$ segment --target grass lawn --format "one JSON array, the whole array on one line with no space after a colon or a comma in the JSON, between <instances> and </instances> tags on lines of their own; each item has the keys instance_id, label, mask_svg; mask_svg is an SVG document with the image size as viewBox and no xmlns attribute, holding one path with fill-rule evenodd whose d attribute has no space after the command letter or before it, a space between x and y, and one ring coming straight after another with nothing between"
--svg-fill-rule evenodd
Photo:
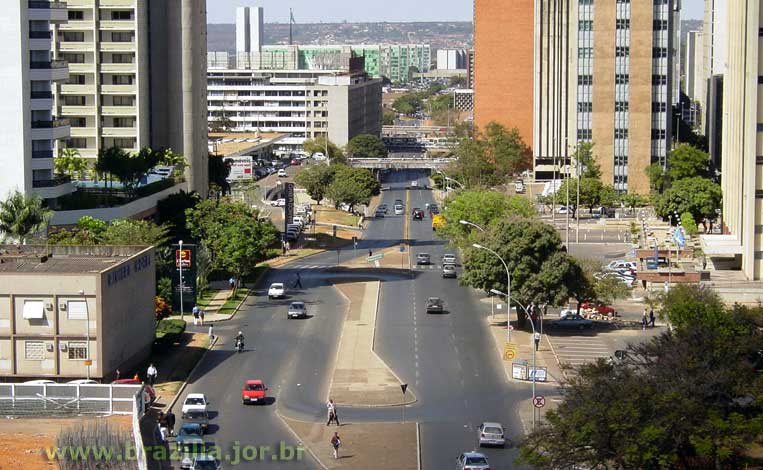
<instances>
[{"instance_id":1,"label":"grass lawn","mask_svg":"<svg viewBox=\"0 0 763 470\"><path fill-rule=\"evenodd\" d=\"M313 205L313 209L316 215L315 218L318 223L333 224L346 225L356 227L358 223L359 217L344 211L339 210L329 207Z\"/></svg>"},{"instance_id":2,"label":"grass lawn","mask_svg":"<svg viewBox=\"0 0 763 470\"><path fill-rule=\"evenodd\" d=\"M236 290L236 295L232 298L230 298L225 302L217 313L221 315L231 315L240 302L244 300L249 293L250 289L245 287L241 287Z\"/></svg>"},{"instance_id":3,"label":"grass lawn","mask_svg":"<svg viewBox=\"0 0 763 470\"><path fill-rule=\"evenodd\" d=\"M197 305L202 309L207 309L211 301L214 297L218 291L213 289L207 289L198 296L197 301Z\"/></svg>"}]
</instances>

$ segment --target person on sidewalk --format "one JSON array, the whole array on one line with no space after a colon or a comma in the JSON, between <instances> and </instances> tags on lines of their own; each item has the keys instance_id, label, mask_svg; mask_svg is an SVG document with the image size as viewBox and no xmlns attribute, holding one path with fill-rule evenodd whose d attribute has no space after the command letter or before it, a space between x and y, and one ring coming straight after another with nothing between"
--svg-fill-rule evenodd
<instances>
[{"instance_id":1,"label":"person on sidewalk","mask_svg":"<svg viewBox=\"0 0 763 470\"><path fill-rule=\"evenodd\" d=\"M203 326L204 324L204 320L205 314L203 309L200 309L199 311L200 325Z\"/></svg>"},{"instance_id":2,"label":"person on sidewalk","mask_svg":"<svg viewBox=\"0 0 763 470\"><path fill-rule=\"evenodd\" d=\"M341 441L337 431L336 431L330 440L330 441L333 451L333 455L334 459L338 459L339 457L339 453L338 455L339 448L341 445Z\"/></svg>"},{"instance_id":3,"label":"person on sidewalk","mask_svg":"<svg viewBox=\"0 0 763 470\"><path fill-rule=\"evenodd\" d=\"M198 325L199 317L199 309L197 305L194 305L193 309L192 307L193 321L194 326L196 326Z\"/></svg>"},{"instance_id":4,"label":"person on sidewalk","mask_svg":"<svg viewBox=\"0 0 763 470\"><path fill-rule=\"evenodd\" d=\"M229 280L229 286L231 290L234 289L236 282L233 276Z\"/></svg>"},{"instance_id":5,"label":"person on sidewalk","mask_svg":"<svg viewBox=\"0 0 763 470\"><path fill-rule=\"evenodd\" d=\"M165 419L167 428L170 436L174 436L174 428L176 420L176 418L173 412L172 411L168 411L165 415Z\"/></svg>"},{"instance_id":6,"label":"person on sidewalk","mask_svg":"<svg viewBox=\"0 0 763 470\"><path fill-rule=\"evenodd\" d=\"M214 332L213 325L210 325L209 328L208 332L209 340L210 344L211 344L214 338Z\"/></svg>"},{"instance_id":7,"label":"person on sidewalk","mask_svg":"<svg viewBox=\"0 0 763 470\"><path fill-rule=\"evenodd\" d=\"M539 346L541 338L541 337L540 333L536 332L535 334L534 332L534 339L535 349L536 353L539 349Z\"/></svg>"},{"instance_id":8,"label":"person on sidewalk","mask_svg":"<svg viewBox=\"0 0 763 470\"><path fill-rule=\"evenodd\" d=\"M645 330L648 324L647 308L644 308L642 318L642 330Z\"/></svg>"},{"instance_id":9,"label":"person on sidewalk","mask_svg":"<svg viewBox=\"0 0 763 470\"><path fill-rule=\"evenodd\" d=\"M298 271L296 274L296 279L293 287L296 288L303 288L301 281L301 277Z\"/></svg>"},{"instance_id":10,"label":"person on sidewalk","mask_svg":"<svg viewBox=\"0 0 763 470\"><path fill-rule=\"evenodd\" d=\"M655 325L655 317L653 309L650 309L649 315L649 319L651 327L654 327Z\"/></svg>"},{"instance_id":11,"label":"person on sidewalk","mask_svg":"<svg viewBox=\"0 0 763 470\"><path fill-rule=\"evenodd\" d=\"M326 426L329 426L332 422L335 422L337 426L341 426L338 419L338 415L335 404L331 398L327 403L327 408L328 420Z\"/></svg>"},{"instance_id":12,"label":"person on sidewalk","mask_svg":"<svg viewBox=\"0 0 763 470\"><path fill-rule=\"evenodd\" d=\"M155 383L158 372L156 368L152 362L148 367L147 372L147 380L149 384L149 385L153 386Z\"/></svg>"}]
</instances>

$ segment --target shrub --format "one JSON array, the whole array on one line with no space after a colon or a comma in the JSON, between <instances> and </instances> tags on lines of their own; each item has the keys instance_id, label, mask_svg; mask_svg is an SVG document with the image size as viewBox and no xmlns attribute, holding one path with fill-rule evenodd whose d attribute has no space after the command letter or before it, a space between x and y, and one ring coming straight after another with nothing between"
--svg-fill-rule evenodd
<instances>
[{"instance_id":1,"label":"shrub","mask_svg":"<svg viewBox=\"0 0 763 470\"><path fill-rule=\"evenodd\" d=\"M156 344L169 345L178 342L185 331L186 323L184 320L174 319L164 319L157 322L155 337Z\"/></svg>"},{"instance_id":2,"label":"shrub","mask_svg":"<svg viewBox=\"0 0 763 470\"><path fill-rule=\"evenodd\" d=\"M155 296L155 317L157 321L159 321L167 317L172 314L172 309L168 302L164 298L160 296Z\"/></svg>"}]
</instances>

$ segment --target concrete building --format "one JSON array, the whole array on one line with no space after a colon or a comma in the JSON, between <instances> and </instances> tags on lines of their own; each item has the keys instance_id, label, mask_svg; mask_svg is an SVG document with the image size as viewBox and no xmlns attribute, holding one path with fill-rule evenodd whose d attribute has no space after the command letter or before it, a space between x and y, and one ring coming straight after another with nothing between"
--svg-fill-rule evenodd
<instances>
[{"instance_id":1,"label":"concrete building","mask_svg":"<svg viewBox=\"0 0 763 470\"><path fill-rule=\"evenodd\" d=\"M474 50L469 50L467 53L467 89L473 89L474 83Z\"/></svg>"},{"instance_id":2,"label":"concrete building","mask_svg":"<svg viewBox=\"0 0 763 470\"><path fill-rule=\"evenodd\" d=\"M701 32L694 31L687 32L685 49L682 58L682 73L683 77L682 84L682 92L687 95L690 99L695 100L695 92L696 82L702 80L700 75L698 79L696 74L697 70L696 62L697 54L697 50L702 48L701 39Z\"/></svg>"},{"instance_id":3,"label":"concrete building","mask_svg":"<svg viewBox=\"0 0 763 470\"><path fill-rule=\"evenodd\" d=\"M436 66L438 70L462 70L467 68L466 62L467 58L467 52L463 49L442 49L437 51L437 59Z\"/></svg>"},{"instance_id":4,"label":"concrete building","mask_svg":"<svg viewBox=\"0 0 763 470\"><path fill-rule=\"evenodd\" d=\"M70 76L67 82L57 86L56 103L59 115L67 117L73 125L67 146L78 150L83 157L95 159L100 149L116 146L129 151L138 151L141 147L170 148L186 157L188 164L186 176L188 188L205 195L207 190L206 136L206 65L203 59L206 54L206 5L204 0L183 0L172 2L150 2L146 0L71 0L67 3L69 21L57 27L54 35L56 55L70 64Z\"/></svg>"},{"instance_id":5,"label":"concrete building","mask_svg":"<svg viewBox=\"0 0 763 470\"><path fill-rule=\"evenodd\" d=\"M236 10L236 51L245 53L260 52L264 42L264 11L262 7L238 7Z\"/></svg>"},{"instance_id":6,"label":"concrete building","mask_svg":"<svg viewBox=\"0 0 763 470\"><path fill-rule=\"evenodd\" d=\"M703 79L705 83L705 95L698 98L703 118L705 134L708 138L708 146L711 159L717 168L721 168L722 147L721 131L723 127L723 77L727 68L727 29L728 25L727 20L728 4L727 0L705 0L705 5L703 29L704 52L703 56Z\"/></svg>"},{"instance_id":7,"label":"concrete building","mask_svg":"<svg viewBox=\"0 0 763 470\"><path fill-rule=\"evenodd\" d=\"M0 365L0 377L112 378L117 367L126 370L139 364L149 355L154 338L155 321L154 314L155 264L154 247L64 246L26 246L0 246Z\"/></svg>"},{"instance_id":8,"label":"concrete building","mask_svg":"<svg viewBox=\"0 0 763 470\"><path fill-rule=\"evenodd\" d=\"M763 174L761 167L763 160L760 156L763 149L763 102L760 87L763 65L761 65L760 32L763 26L761 0L729 0L726 5L725 45L723 79L721 184L723 192L723 205L722 216L724 227L724 235L706 235L702 237L705 254L711 258L716 266L722 263L721 259L731 260L725 265L742 270L749 280L763 280Z\"/></svg>"},{"instance_id":9,"label":"concrete building","mask_svg":"<svg viewBox=\"0 0 763 470\"><path fill-rule=\"evenodd\" d=\"M569 157L580 142L593 142L596 159L601 168L604 183L613 185L620 192L649 193L649 182L644 169L655 162L665 165L671 137L671 121L673 98L673 49L675 7L673 0L636 0L594 4L593 0L571 0L567 2L544 0L536 10L534 117L535 138L533 151L535 159L536 179L549 179L559 172L566 173ZM477 88L476 104L478 113L481 99Z\"/></svg>"},{"instance_id":10,"label":"concrete building","mask_svg":"<svg viewBox=\"0 0 763 470\"><path fill-rule=\"evenodd\" d=\"M70 74L66 61L54 60L52 40L54 25L67 22L66 4L57 2L39 2L15 1L4 4L5 9L0 18L0 28L3 32L4 43L0 51L0 81L3 86L3 98L0 102L0 144L4 150L0 160L4 169L0 176L0 198L5 198L10 191L17 190L27 194L36 193L47 199L52 199L71 192L73 188L69 179L54 174L53 158L56 152L57 142L70 136L69 121L56 115L54 96L55 83L65 81Z\"/></svg>"},{"instance_id":11,"label":"concrete building","mask_svg":"<svg viewBox=\"0 0 763 470\"><path fill-rule=\"evenodd\" d=\"M365 133L379 135L381 131L382 98L381 79L371 79L365 74L339 70L329 71L292 70L208 69L208 105L210 122L216 120L223 114L232 122L234 131L287 133L291 136L281 140L278 145L285 150L300 150L305 140L326 136L337 145L344 146L353 136Z\"/></svg>"},{"instance_id":12,"label":"concrete building","mask_svg":"<svg viewBox=\"0 0 763 470\"><path fill-rule=\"evenodd\" d=\"M493 120L510 128L517 128L528 147L533 145L533 91L535 69L533 45L536 9L534 0L516 0L509 2L502 0L474 0L474 82L472 87L474 90L475 124L481 128Z\"/></svg>"}]
</instances>

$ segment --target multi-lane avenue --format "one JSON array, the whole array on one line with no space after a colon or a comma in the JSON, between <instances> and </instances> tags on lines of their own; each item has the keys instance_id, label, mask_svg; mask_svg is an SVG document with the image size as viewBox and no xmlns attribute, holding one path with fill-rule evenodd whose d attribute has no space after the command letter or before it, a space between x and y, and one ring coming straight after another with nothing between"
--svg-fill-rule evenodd
<instances>
[{"instance_id":1,"label":"multi-lane avenue","mask_svg":"<svg viewBox=\"0 0 763 470\"><path fill-rule=\"evenodd\" d=\"M408 383L419 400L406 410L406 419L420 422L420 445L422 469L454 468L457 454L477 447L477 428L482 421L500 421L507 427L510 438L518 439L524 432L518 416L518 407L531 405L528 387L508 382L485 318L490 312L479 301L479 294L440 274L440 259L444 253L455 253L433 234L429 218L409 222L410 256L428 252L436 266L431 269L412 269L409 274L383 274L375 344L376 351L403 381ZM329 285L333 265L353 257L353 249L320 254L269 272L261 287L281 281L291 286L298 271L304 288L290 290L290 299L269 301L264 291L257 292L233 320L217 325L218 345L207 354L183 393L204 392L210 399L214 425L209 438L224 448L234 443L275 446L282 441L296 446L299 442L276 413L299 420L318 421L325 418L325 401L345 310L343 298ZM404 218L411 218L411 209L433 202L431 190L408 190L411 180L418 179L420 188L428 182L423 172L400 171L385 174L383 201L391 207L395 199L406 201L405 215L370 220L356 253L399 245L403 238ZM240 392L244 379L264 379L273 402L261 407L242 407ZM344 422L381 421L400 421L400 409L380 408L342 409ZM494 468L512 468L516 450L508 446L504 449L485 450ZM305 300L313 316L309 320L289 321L286 317L286 307L291 300ZM427 315L423 306L429 295L444 298L447 315ZM283 468L320 468L310 456L300 462L280 462ZM246 351L235 354L233 338L239 330L246 336ZM244 462L239 468L268 468L260 462Z\"/></svg>"}]
</instances>

